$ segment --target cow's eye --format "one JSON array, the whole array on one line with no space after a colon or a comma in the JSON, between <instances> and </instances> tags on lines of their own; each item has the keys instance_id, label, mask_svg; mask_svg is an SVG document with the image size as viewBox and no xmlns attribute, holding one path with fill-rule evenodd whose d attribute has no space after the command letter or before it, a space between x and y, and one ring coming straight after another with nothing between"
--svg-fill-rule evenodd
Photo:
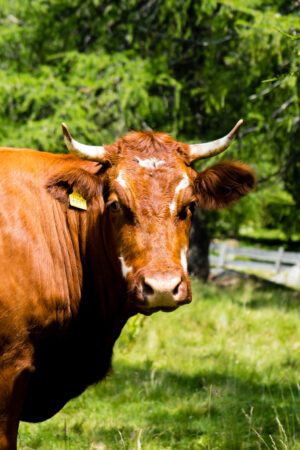
<instances>
[{"instance_id":1,"label":"cow's eye","mask_svg":"<svg viewBox=\"0 0 300 450\"><path fill-rule=\"evenodd\" d=\"M188 212L188 207L185 207L179 212L178 216L180 220L185 220L187 216Z\"/></svg>"},{"instance_id":2,"label":"cow's eye","mask_svg":"<svg viewBox=\"0 0 300 450\"><path fill-rule=\"evenodd\" d=\"M178 215L180 220L184 220L186 219L188 215L192 215L194 211L195 207L195 202L191 202L190 204L185 206L179 213Z\"/></svg>"},{"instance_id":3,"label":"cow's eye","mask_svg":"<svg viewBox=\"0 0 300 450\"><path fill-rule=\"evenodd\" d=\"M112 211L113 212L115 213L120 211L121 210L121 206L119 202L118 201L114 201L110 203L109 206Z\"/></svg>"}]
</instances>

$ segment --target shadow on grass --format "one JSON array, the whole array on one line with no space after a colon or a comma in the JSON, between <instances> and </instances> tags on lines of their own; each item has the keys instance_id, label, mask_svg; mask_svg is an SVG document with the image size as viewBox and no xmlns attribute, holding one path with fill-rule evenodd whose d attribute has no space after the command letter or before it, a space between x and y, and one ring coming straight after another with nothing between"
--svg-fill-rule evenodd
<instances>
[{"instance_id":1,"label":"shadow on grass","mask_svg":"<svg viewBox=\"0 0 300 450\"><path fill-rule=\"evenodd\" d=\"M232 450L266 448L281 448L280 438L288 448L295 448L294 442L300 438L299 407L300 393L298 384L285 381L268 386L245 377L228 375L207 371L200 371L192 375L166 370L156 370L147 366L116 362L114 372L106 380L91 388L82 396L68 404L58 421L44 423L43 428L39 433L37 424L28 432L22 435L20 448L86 449L134 449L138 448L157 449L171 448L176 449L228 449ZM267 444L260 447L256 444L259 440L257 432ZM272 447L271 435L275 443L279 447ZM97 408L99 413L95 414Z\"/></svg>"},{"instance_id":2,"label":"shadow on grass","mask_svg":"<svg viewBox=\"0 0 300 450\"><path fill-rule=\"evenodd\" d=\"M127 401L132 402L132 410L138 411L140 426L145 429L143 436L151 442L155 442L158 448L171 445L171 448L182 448L194 439L199 439L204 433L214 437L212 442L228 442L228 448L239 448L248 439L257 439L254 429L271 445L270 434L275 440L282 437L282 429L286 435L286 443L290 443L300 436L299 411L300 392L297 383L284 382L268 386L246 379L209 372L196 374L191 376L170 371L155 371L130 365L116 364L114 374L105 386L99 385L94 388L100 400L112 395L115 403L121 405ZM130 430L125 433L128 440L134 431ZM104 435L99 428L99 437ZM130 379L130 385L123 382ZM139 408L144 404L146 408Z\"/></svg>"},{"instance_id":3,"label":"shadow on grass","mask_svg":"<svg viewBox=\"0 0 300 450\"><path fill-rule=\"evenodd\" d=\"M274 307L286 310L299 308L300 304L300 291L295 289L260 278L254 275L241 273L231 270L227 270L212 282L212 286L214 286L218 289L223 289L224 294L231 296L233 302L236 303L246 305L247 307L255 309L267 307Z\"/></svg>"},{"instance_id":4,"label":"shadow on grass","mask_svg":"<svg viewBox=\"0 0 300 450\"><path fill-rule=\"evenodd\" d=\"M266 290L266 285L259 282L253 282L253 290L252 297L248 303L247 301L247 307L254 309L257 309L267 307L275 307L286 310L291 310L298 309L300 305L300 292L293 289L272 283L269 283Z\"/></svg>"}]
</instances>

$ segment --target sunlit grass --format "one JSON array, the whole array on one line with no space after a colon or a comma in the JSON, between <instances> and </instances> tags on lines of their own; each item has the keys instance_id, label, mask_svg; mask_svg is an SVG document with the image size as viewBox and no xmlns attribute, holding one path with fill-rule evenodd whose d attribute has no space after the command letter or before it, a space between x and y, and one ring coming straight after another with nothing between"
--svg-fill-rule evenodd
<instances>
[{"instance_id":1,"label":"sunlit grass","mask_svg":"<svg viewBox=\"0 0 300 450\"><path fill-rule=\"evenodd\" d=\"M194 302L171 314L159 313L143 320L138 329L134 321L130 323L118 342L115 352L112 374L103 382L90 388L81 396L68 403L62 411L50 420L40 424L20 424L19 449L204 449L300 449L300 341L299 294L279 288L264 287L254 282L247 282L234 287L221 287L204 285L195 280L193 284Z\"/></svg>"}]
</instances>

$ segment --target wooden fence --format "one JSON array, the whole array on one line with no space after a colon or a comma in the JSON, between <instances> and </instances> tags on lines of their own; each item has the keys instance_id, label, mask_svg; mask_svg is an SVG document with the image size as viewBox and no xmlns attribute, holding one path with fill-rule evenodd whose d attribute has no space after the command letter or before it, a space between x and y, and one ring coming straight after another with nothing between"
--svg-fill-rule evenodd
<instances>
[{"instance_id":1,"label":"wooden fence","mask_svg":"<svg viewBox=\"0 0 300 450\"><path fill-rule=\"evenodd\" d=\"M284 251L283 247L279 247L278 250L267 250L255 248L243 247L236 247L228 245L229 244L225 242L221 244L211 243L210 248L210 264L220 269L226 267L243 270L244 269L271 271L275 274L279 273L281 271L300 263L300 253Z\"/></svg>"}]
</instances>

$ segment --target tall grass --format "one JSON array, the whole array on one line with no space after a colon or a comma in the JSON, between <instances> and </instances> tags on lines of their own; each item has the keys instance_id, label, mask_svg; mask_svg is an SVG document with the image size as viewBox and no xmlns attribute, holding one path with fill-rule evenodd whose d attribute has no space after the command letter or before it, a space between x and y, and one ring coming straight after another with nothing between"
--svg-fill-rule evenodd
<instances>
[{"instance_id":1,"label":"tall grass","mask_svg":"<svg viewBox=\"0 0 300 450\"><path fill-rule=\"evenodd\" d=\"M300 341L299 294L289 290L261 285L252 281L230 287L204 285L195 280L193 284L193 303L170 314L158 313L148 318L133 318L125 329L115 349L113 371L104 382L90 388L81 396L68 403L63 410L52 419L40 424L20 424L19 449L245 449L300 449Z\"/></svg>"}]
</instances>

